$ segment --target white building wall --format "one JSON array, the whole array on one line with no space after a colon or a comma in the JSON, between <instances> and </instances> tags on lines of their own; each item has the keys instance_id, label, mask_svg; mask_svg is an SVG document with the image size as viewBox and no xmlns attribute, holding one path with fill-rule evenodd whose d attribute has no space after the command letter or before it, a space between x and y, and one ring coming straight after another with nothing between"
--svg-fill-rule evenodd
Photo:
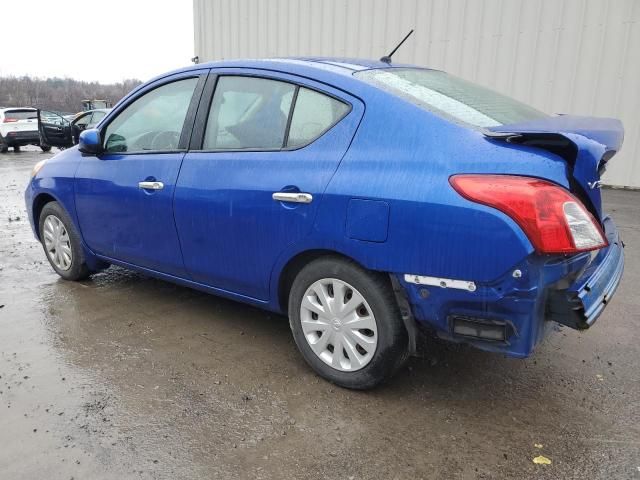
<instances>
[{"instance_id":1,"label":"white building wall","mask_svg":"<svg viewBox=\"0 0 640 480\"><path fill-rule=\"evenodd\" d=\"M310 55L378 58L388 53L412 27L415 33L394 56L394 61L412 63L444 70L514 97L547 112L618 117L624 122L626 131L624 147L611 163L605 177L606 184L640 187L640 0L194 0L195 53L203 61L244 57L264 57Z\"/></svg>"}]
</instances>

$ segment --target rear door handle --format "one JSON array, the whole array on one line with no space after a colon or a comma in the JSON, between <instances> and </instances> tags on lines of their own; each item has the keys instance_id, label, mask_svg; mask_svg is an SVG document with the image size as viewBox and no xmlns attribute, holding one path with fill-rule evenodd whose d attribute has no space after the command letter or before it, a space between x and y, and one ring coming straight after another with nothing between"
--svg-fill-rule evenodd
<instances>
[{"instance_id":1,"label":"rear door handle","mask_svg":"<svg viewBox=\"0 0 640 480\"><path fill-rule=\"evenodd\" d=\"M301 203L311 203L313 199L312 195L308 193L296 192L274 192L272 195L273 200L284 202Z\"/></svg>"},{"instance_id":2,"label":"rear door handle","mask_svg":"<svg viewBox=\"0 0 640 480\"><path fill-rule=\"evenodd\" d=\"M143 181L138 183L139 188L147 190L160 190L164 188L164 184L162 182L156 181Z\"/></svg>"}]
</instances>

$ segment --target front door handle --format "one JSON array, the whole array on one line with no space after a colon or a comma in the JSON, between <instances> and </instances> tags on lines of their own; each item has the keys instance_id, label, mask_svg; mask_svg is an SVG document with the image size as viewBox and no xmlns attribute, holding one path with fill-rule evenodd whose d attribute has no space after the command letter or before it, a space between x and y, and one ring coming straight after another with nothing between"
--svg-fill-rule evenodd
<instances>
[{"instance_id":1,"label":"front door handle","mask_svg":"<svg viewBox=\"0 0 640 480\"><path fill-rule=\"evenodd\" d=\"M139 188L147 190L160 190L164 188L164 184L162 182L156 181L143 181L138 183Z\"/></svg>"},{"instance_id":2,"label":"front door handle","mask_svg":"<svg viewBox=\"0 0 640 480\"><path fill-rule=\"evenodd\" d=\"M296 192L274 192L272 195L273 200L284 202L303 203L311 203L313 199L312 195L308 193Z\"/></svg>"}]
</instances>

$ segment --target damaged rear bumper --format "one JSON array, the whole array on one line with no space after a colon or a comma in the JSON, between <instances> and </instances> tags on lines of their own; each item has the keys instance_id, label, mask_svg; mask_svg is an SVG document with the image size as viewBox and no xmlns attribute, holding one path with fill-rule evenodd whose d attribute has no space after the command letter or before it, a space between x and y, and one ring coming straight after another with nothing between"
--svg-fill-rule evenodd
<instances>
[{"instance_id":1,"label":"damaged rear bumper","mask_svg":"<svg viewBox=\"0 0 640 480\"><path fill-rule=\"evenodd\" d=\"M419 275L395 274L404 289L414 317L418 322L434 330L440 337L457 342L467 343L484 350L521 358L529 356L554 324L550 320L578 329L587 328L594 323L612 297L622 277L624 260L622 241L612 220L606 217L604 226L609 245L594 256L588 252L569 257L532 254L501 277L490 283L474 283L473 279L462 280L436 279Z\"/></svg>"},{"instance_id":2,"label":"damaged rear bumper","mask_svg":"<svg viewBox=\"0 0 640 480\"><path fill-rule=\"evenodd\" d=\"M587 329L596 321L613 296L622 278L624 267L624 245L620 238L616 226L608 216L604 221L605 233L610 246L599 251L591 263L574 283L565 290L556 290L550 291L547 304L547 319L552 320L576 329Z\"/></svg>"}]
</instances>

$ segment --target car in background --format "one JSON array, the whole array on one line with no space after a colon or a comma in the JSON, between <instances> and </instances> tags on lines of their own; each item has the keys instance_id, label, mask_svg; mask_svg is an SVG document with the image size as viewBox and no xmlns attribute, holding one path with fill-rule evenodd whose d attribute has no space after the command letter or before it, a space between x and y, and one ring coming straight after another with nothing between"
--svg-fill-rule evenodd
<instances>
[{"instance_id":1,"label":"car in background","mask_svg":"<svg viewBox=\"0 0 640 480\"><path fill-rule=\"evenodd\" d=\"M22 107L18 108L4 108L0 109L0 153L6 153L10 147L16 152L20 151L20 146L31 145L39 145L38 120L37 109L29 107ZM48 151L49 149L45 147L42 151Z\"/></svg>"},{"instance_id":2,"label":"car in background","mask_svg":"<svg viewBox=\"0 0 640 480\"><path fill-rule=\"evenodd\" d=\"M81 132L79 145L35 165L25 196L28 217L53 269L65 280L80 280L112 264L288 315L293 338L306 362L321 376L343 387L367 389L392 376L415 349L420 327L430 330L443 339L518 358L529 356L556 322L582 331L591 327L612 299L624 271L623 245L613 220L606 214L599 188L602 174L623 142L623 126L617 119L551 115L438 70L369 60L298 58L290 59L227 61L195 65L156 78L127 95L97 127Z\"/></svg>"},{"instance_id":3,"label":"car in background","mask_svg":"<svg viewBox=\"0 0 640 480\"><path fill-rule=\"evenodd\" d=\"M39 122L39 136L41 145L45 146L50 149L51 147L68 148L78 143L80 133L86 129L95 127L112 109L96 109L91 111L81 112L75 115L72 120L68 120L68 116L64 116L55 112L39 110L38 114Z\"/></svg>"}]
</instances>

